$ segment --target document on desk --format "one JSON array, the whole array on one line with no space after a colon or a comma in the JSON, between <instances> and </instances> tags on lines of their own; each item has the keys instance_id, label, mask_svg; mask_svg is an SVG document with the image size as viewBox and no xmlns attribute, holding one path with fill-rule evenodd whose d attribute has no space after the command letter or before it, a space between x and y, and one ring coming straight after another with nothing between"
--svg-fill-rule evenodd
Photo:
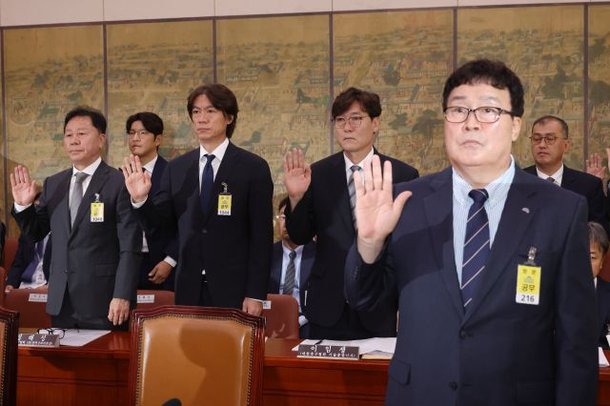
<instances>
[{"instance_id":1,"label":"document on desk","mask_svg":"<svg viewBox=\"0 0 610 406\"><path fill-rule=\"evenodd\" d=\"M606 367L610 366L610 365L601 347L598 347L598 358L599 366L602 367Z\"/></svg>"},{"instance_id":2,"label":"document on desk","mask_svg":"<svg viewBox=\"0 0 610 406\"><path fill-rule=\"evenodd\" d=\"M336 340L304 340L299 344L308 345L323 345L350 346L360 347L359 348L362 359L391 359L394 353L396 342L396 337L374 337L374 338L344 341ZM291 350L296 352L298 349L298 345Z\"/></svg>"},{"instance_id":3,"label":"document on desk","mask_svg":"<svg viewBox=\"0 0 610 406\"><path fill-rule=\"evenodd\" d=\"M60 339L60 346L71 346L78 347L83 346L111 332L108 330L98 330L68 329L65 333L64 337Z\"/></svg>"}]
</instances>

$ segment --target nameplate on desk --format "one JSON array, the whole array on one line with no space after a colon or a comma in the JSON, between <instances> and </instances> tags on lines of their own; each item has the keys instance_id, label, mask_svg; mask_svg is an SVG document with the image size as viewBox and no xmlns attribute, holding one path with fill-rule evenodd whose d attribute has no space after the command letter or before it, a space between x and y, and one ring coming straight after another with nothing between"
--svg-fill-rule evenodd
<instances>
[{"instance_id":1,"label":"nameplate on desk","mask_svg":"<svg viewBox=\"0 0 610 406\"><path fill-rule=\"evenodd\" d=\"M263 300L262 302L262 306L263 310L270 310L271 308L271 301L269 300Z\"/></svg>"},{"instance_id":2,"label":"nameplate on desk","mask_svg":"<svg viewBox=\"0 0 610 406\"><path fill-rule=\"evenodd\" d=\"M37 347L59 347L59 336L52 334L26 333L18 333L18 346Z\"/></svg>"},{"instance_id":3,"label":"nameplate on desk","mask_svg":"<svg viewBox=\"0 0 610 406\"><path fill-rule=\"evenodd\" d=\"M153 294L139 294L141 295L137 295L137 303L141 304L146 303L155 303L155 295Z\"/></svg>"},{"instance_id":4,"label":"nameplate on desk","mask_svg":"<svg viewBox=\"0 0 610 406\"><path fill-rule=\"evenodd\" d=\"M297 353L297 357L302 358L314 358L358 360L359 358L359 347L355 346L326 345L316 344L310 345L306 344L302 344L298 346Z\"/></svg>"},{"instance_id":5,"label":"nameplate on desk","mask_svg":"<svg viewBox=\"0 0 610 406\"><path fill-rule=\"evenodd\" d=\"M46 303L48 295L45 293L30 293L28 297L28 301L31 302L35 302Z\"/></svg>"}]
</instances>

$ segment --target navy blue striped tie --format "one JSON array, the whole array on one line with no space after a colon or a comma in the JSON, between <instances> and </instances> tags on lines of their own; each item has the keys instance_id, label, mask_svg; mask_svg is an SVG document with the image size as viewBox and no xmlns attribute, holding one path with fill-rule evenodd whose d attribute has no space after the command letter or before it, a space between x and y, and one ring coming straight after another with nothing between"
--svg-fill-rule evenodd
<instances>
[{"instance_id":1,"label":"navy blue striped tie","mask_svg":"<svg viewBox=\"0 0 610 406\"><path fill-rule=\"evenodd\" d=\"M464 244L461 286L463 304L466 308L471 302L481 278L482 272L484 271L486 262L490 252L490 238L488 217L484 205L485 201L489 198L486 189L473 189L468 193L473 202L469 210Z\"/></svg>"}]
</instances>

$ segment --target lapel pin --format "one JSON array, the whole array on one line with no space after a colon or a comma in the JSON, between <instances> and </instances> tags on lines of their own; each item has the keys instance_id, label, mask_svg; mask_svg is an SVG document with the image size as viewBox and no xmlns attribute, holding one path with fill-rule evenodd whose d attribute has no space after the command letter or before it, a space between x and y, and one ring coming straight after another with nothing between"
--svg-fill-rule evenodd
<instances>
[{"instance_id":1,"label":"lapel pin","mask_svg":"<svg viewBox=\"0 0 610 406\"><path fill-rule=\"evenodd\" d=\"M529 214L530 212L529 208L525 207L524 207L521 209L524 213Z\"/></svg>"}]
</instances>

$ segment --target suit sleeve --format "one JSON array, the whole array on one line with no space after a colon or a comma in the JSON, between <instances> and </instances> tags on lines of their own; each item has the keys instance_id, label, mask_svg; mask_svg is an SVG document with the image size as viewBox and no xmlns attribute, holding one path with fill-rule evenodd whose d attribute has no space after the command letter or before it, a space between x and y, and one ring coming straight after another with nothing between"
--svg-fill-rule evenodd
<instances>
[{"instance_id":1,"label":"suit sleeve","mask_svg":"<svg viewBox=\"0 0 610 406\"><path fill-rule=\"evenodd\" d=\"M27 235L35 242L42 240L50 231L50 220L46 202L48 199L48 180L44 180L43 190L38 205L33 204L24 210L18 213L12 208L11 212L19 227L22 233Z\"/></svg>"},{"instance_id":2,"label":"suit sleeve","mask_svg":"<svg viewBox=\"0 0 610 406\"><path fill-rule=\"evenodd\" d=\"M580 199L570 225L569 232L565 241L562 258L558 260L559 266L556 282L555 311L555 337L556 367L555 398L558 405L595 404L597 395L598 370L597 355L597 328L595 295L592 280L588 255L589 245L586 223L586 208L584 199Z\"/></svg>"},{"instance_id":3,"label":"suit sleeve","mask_svg":"<svg viewBox=\"0 0 610 406\"><path fill-rule=\"evenodd\" d=\"M248 276L246 291L246 297L264 300L266 296L269 277L273 236L273 209L272 205L273 193L273 184L269 167L263 160L259 168L253 169L253 178L248 201L249 240Z\"/></svg>"},{"instance_id":4,"label":"suit sleeve","mask_svg":"<svg viewBox=\"0 0 610 406\"><path fill-rule=\"evenodd\" d=\"M176 221L173 215L171 192L171 166L168 164L163 173L158 191L154 195L150 195L142 207L133 210L138 222L144 231L148 234L153 234L162 228L170 226L175 227Z\"/></svg>"},{"instance_id":5,"label":"suit sleeve","mask_svg":"<svg viewBox=\"0 0 610 406\"><path fill-rule=\"evenodd\" d=\"M138 280L141 258L141 243L142 239L140 230L131 207L130 197L124 185L119 192L116 208L117 226L116 226L120 249L119 258L115 279L113 298L120 298L128 300L135 300L136 289Z\"/></svg>"},{"instance_id":6,"label":"suit sleeve","mask_svg":"<svg viewBox=\"0 0 610 406\"><path fill-rule=\"evenodd\" d=\"M590 197L589 198L589 220L596 222L602 225L608 234L610 234L610 225L608 221L606 201L603 191L603 185L601 181L596 179L597 181Z\"/></svg>"},{"instance_id":7,"label":"suit sleeve","mask_svg":"<svg viewBox=\"0 0 610 406\"><path fill-rule=\"evenodd\" d=\"M305 245L311 241L316 234L315 221L313 207L312 188L311 184L303 197L293 209L289 201L285 209L286 221L286 227L291 240L298 245Z\"/></svg>"}]
</instances>

